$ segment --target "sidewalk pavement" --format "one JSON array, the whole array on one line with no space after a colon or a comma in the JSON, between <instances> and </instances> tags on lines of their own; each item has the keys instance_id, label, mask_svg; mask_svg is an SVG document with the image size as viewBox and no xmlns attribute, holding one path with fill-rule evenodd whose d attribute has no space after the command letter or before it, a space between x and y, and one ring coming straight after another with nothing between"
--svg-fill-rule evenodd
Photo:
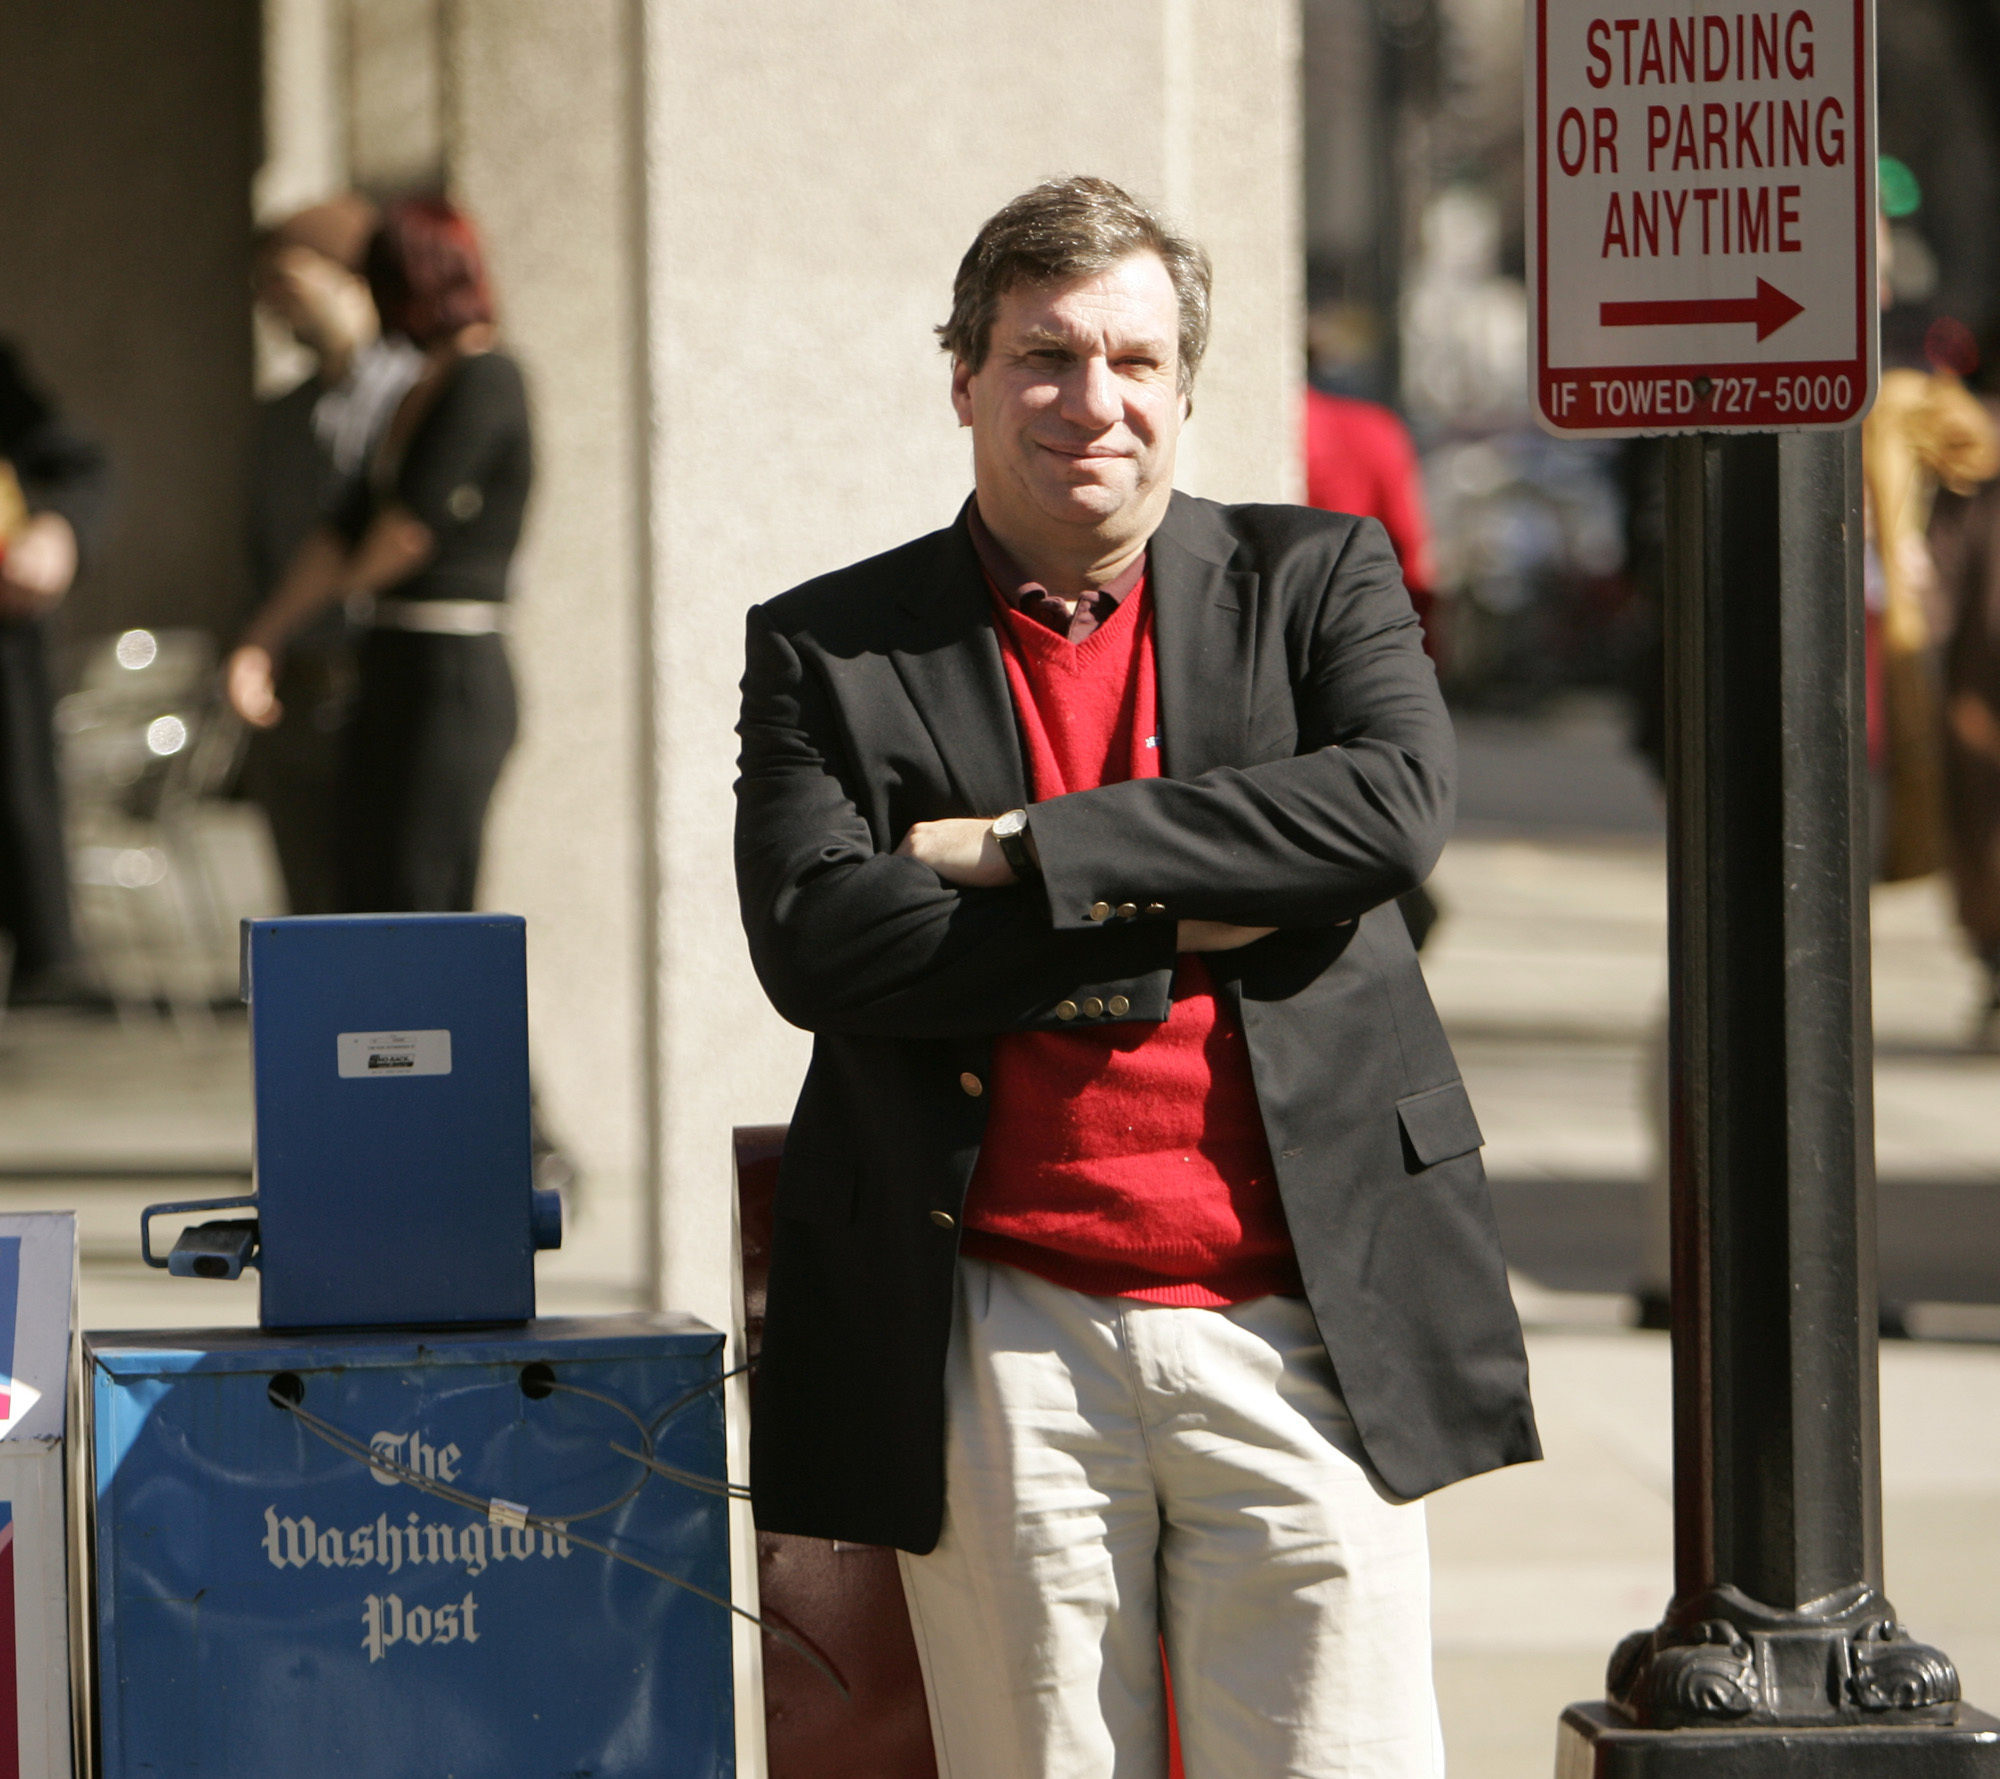
<instances>
[{"instance_id":1,"label":"sidewalk pavement","mask_svg":"<svg viewBox=\"0 0 2000 1779\"><path fill-rule=\"evenodd\" d=\"M1601 1693L1603 1666L1619 1636L1656 1621L1671 1589L1669 1370L1665 1337L1631 1330L1626 1296L1549 1290L1517 1276L1548 1460L1448 1489L1432 1501L1437 1671L1453 1779L1547 1779L1561 1707ZM1487 1167L1504 1187L1551 1181L1630 1191L1653 1164L1641 1104L1641 1054L1659 1019L1664 987L1663 858L1656 839L1640 833L1527 840L1489 833L1456 841L1434 880L1447 912L1424 960L1488 1137ZM78 1208L84 1225L84 1325L125 1328L255 1322L255 1285L169 1279L137 1263L137 1215L142 1204L244 1191L250 1144L246 1035L240 1015L197 1029L17 1012L0 1021L0 1209ZM1890 1596L1913 1631L1954 1657L1972 1702L2000 1703L2000 1345L1922 1340L1885 1345L1882 1394L1886 1546ZM1954 1182L1972 1204L2000 1189L2000 1059L1963 1052L1973 989L1934 882L1879 890L1875 900L1879 1136L1883 1176ZM630 1182L587 1180L564 1250L539 1262L542 1306L573 1314L630 1307L641 1293L637 1200ZM1992 1309L1976 1305L1933 1309L1933 1330L2000 1334Z\"/></svg>"},{"instance_id":2,"label":"sidewalk pavement","mask_svg":"<svg viewBox=\"0 0 2000 1779\"><path fill-rule=\"evenodd\" d=\"M1546 1461L1448 1488L1431 1501L1436 1667L1451 1779L1547 1779L1552 1771L1556 1721L1565 1703L1602 1696L1605 1663L1620 1637L1656 1622L1672 1590L1670 1363L1664 1334L1531 1329L1528 1342ZM1943 1649L1959 1667L1967 1699L1988 1709L2000 1695L2000 1494L2000 1351L1927 1342L1897 1342L1883 1347L1882 1392L1886 1568L1889 1597L1913 1633Z\"/></svg>"},{"instance_id":3,"label":"sidewalk pavement","mask_svg":"<svg viewBox=\"0 0 2000 1779\"><path fill-rule=\"evenodd\" d=\"M253 1276L232 1282L172 1278L142 1265L138 1242L140 1210L151 1204L233 1196L250 1191L252 1142L247 1016L234 1009L191 1024L16 1008L0 1018L0 1212L64 1209L78 1212L82 1267L80 1314L84 1328L115 1329L255 1325L258 1290ZM569 1204L562 1250L537 1257L538 1305L547 1314L606 1313L640 1307L645 1293L642 1223L635 1181L588 1175ZM156 1252L165 1250L188 1218L163 1218L156 1226Z\"/></svg>"},{"instance_id":4,"label":"sidewalk pavement","mask_svg":"<svg viewBox=\"0 0 2000 1779\"><path fill-rule=\"evenodd\" d=\"M1622 1635L1656 1622L1672 1588L1670 1369L1666 1337L1629 1328L1629 1298L1544 1290L1516 1276L1547 1460L1447 1489L1431 1501L1436 1664L1452 1779L1548 1779L1557 1718L1566 1702L1601 1696L1605 1661ZM1630 1188L1654 1167L1641 1062L1662 1017L1665 983L1664 855L1655 841L1572 838L1558 842L1492 836L1455 841L1433 881L1446 912L1424 962L1487 1136L1486 1165L1497 1182ZM2000 1346L1925 1340L1886 1343L1881 1357L1885 1542L1889 1596L1912 1632L1944 1649L1959 1666L1967 1698L1991 1709L2000 1691ZM1879 1167L1884 1180L1950 1182L1971 1201L2000 1190L2000 1057L1966 1053L1975 987L1935 881L1878 889L1873 902ZM1914 1327L2000 1334L2000 1315L1988 1306L1938 1305L1911 1319Z\"/></svg>"}]
</instances>

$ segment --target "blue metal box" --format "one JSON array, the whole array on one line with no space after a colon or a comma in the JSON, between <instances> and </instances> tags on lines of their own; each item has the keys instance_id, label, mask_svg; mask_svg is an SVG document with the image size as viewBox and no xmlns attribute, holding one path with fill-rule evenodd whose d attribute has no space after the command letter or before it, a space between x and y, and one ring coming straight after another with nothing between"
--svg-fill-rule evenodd
<instances>
[{"instance_id":1,"label":"blue metal box","mask_svg":"<svg viewBox=\"0 0 2000 1779\"><path fill-rule=\"evenodd\" d=\"M679 1402L657 1431L656 1460L705 1479L724 1475L719 1335L684 1316L541 1321L505 1334L340 1334L286 1342L255 1330L86 1336L95 1496L95 1591L102 1779L607 1779L722 1779L734 1771L728 1610L576 1542L607 1544L727 1600L726 1500L654 1474L609 1448L643 1449L621 1403L648 1424ZM561 1532L441 1501L381 1465L400 1465L440 1484L560 1522ZM341 1452L276 1400L298 1387L300 1408L361 1443L361 1457ZM609 1514L582 1517L644 1479L644 1486Z\"/></svg>"},{"instance_id":2,"label":"blue metal box","mask_svg":"<svg viewBox=\"0 0 2000 1779\"><path fill-rule=\"evenodd\" d=\"M424 1326L525 1320L534 1314L533 1228L524 921L516 916L477 914L289 918L244 923L244 994L251 1007L256 1124L257 1212L262 1248L261 1320L266 1327Z\"/></svg>"}]
</instances>

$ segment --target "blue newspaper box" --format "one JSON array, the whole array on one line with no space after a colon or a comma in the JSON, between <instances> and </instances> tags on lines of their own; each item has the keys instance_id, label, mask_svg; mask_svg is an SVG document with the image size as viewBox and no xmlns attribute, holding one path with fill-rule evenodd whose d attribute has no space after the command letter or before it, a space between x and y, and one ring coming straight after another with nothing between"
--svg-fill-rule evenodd
<instances>
[{"instance_id":1,"label":"blue newspaper box","mask_svg":"<svg viewBox=\"0 0 2000 1779\"><path fill-rule=\"evenodd\" d=\"M631 1316L537 1322L504 1333L345 1333L281 1340L257 1330L85 1337L94 1492L99 1769L104 1779L578 1779L720 1779L734 1772L724 1464L720 1335L685 1316ZM712 1485L669 1479L629 1458L657 1422L655 1462ZM704 1591L710 1599L582 1544L588 1538ZM416 1478L485 1503L484 1511L428 1493Z\"/></svg>"},{"instance_id":2,"label":"blue newspaper box","mask_svg":"<svg viewBox=\"0 0 2000 1779\"><path fill-rule=\"evenodd\" d=\"M532 1188L525 929L518 915L460 914L288 918L245 922L242 990L251 1010L262 1323L267 1327L414 1326L523 1321L534 1314L533 1252L559 1241L559 1228L537 1227L560 1207Z\"/></svg>"}]
</instances>

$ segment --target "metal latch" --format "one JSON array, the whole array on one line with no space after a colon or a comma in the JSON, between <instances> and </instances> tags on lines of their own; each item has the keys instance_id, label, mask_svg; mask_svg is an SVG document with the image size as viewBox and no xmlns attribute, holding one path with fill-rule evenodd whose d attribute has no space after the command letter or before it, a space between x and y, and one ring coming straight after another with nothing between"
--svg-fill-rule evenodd
<instances>
[{"instance_id":1,"label":"metal latch","mask_svg":"<svg viewBox=\"0 0 2000 1779\"><path fill-rule=\"evenodd\" d=\"M235 1280L246 1267L260 1264L259 1225L256 1218L208 1221L184 1229L167 1257L156 1257L151 1246L150 1225L155 1216L201 1211L255 1207L259 1200L254 1195L159 1204L147 1207L141 1214L141 1255L148 1266L169 1271L174 1276Z\"/></svg>"}]
</instances>

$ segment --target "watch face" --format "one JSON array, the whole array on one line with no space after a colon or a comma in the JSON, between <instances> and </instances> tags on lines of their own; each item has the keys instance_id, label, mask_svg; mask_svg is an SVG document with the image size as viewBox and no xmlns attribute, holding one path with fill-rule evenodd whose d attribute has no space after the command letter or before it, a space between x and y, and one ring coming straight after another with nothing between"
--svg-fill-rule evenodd
<instances>
[{"instance_id":1,"label":"watch face","mask_svg":"<svg viewBox=\"0 0 2000 1779\"><path fill-rule=\"evenodd\" d=\"M1020 833L1024 829L1026 820L1025 811L1015 810L1006 813L996 819L993 825L996 836L1003 837L1011 837Z\"/></svg>"}]
</instances>

